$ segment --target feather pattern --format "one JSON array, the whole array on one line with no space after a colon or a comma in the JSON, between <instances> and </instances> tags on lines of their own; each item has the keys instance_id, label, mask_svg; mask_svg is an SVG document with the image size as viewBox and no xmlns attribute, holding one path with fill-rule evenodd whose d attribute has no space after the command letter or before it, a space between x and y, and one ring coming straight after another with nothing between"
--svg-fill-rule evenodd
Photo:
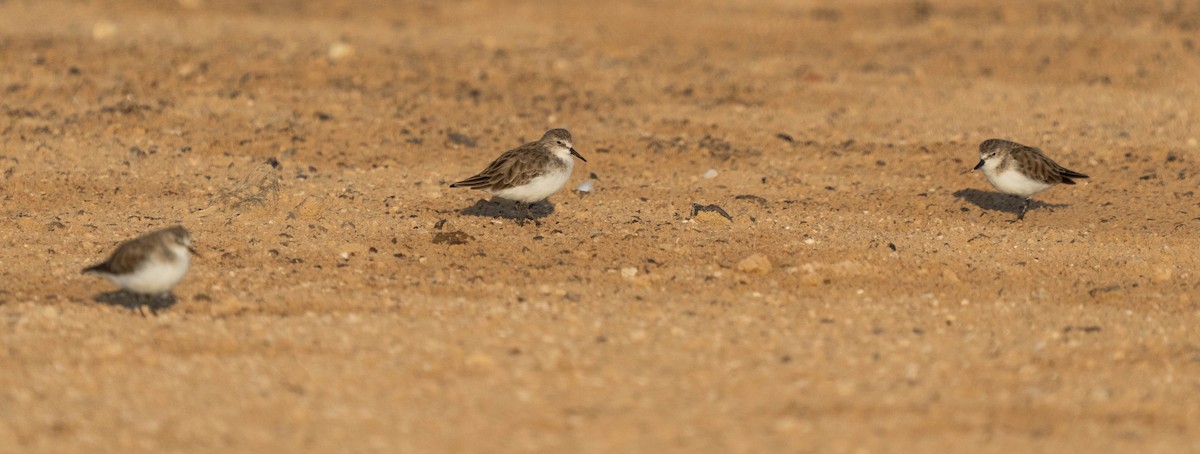
<instances>
[{"instance_id":1,"label":"feather pattern","mask_svg":"<svg viewBox=\"0 0 1200 454\"><path fill-rule=\"evenodd\" d=\"M179 259L178 254L169 246L178 243L190 248L190 237L187 231L181 226L176 226L165 229L155 231L121 243L106 261L84 269L84 273L93 272L118 275L132 273L148 260L165 261L172 262Z\"/></svg>"},{"instance_id":2,"label":"feather pattern","mask_svg":"<svg viewBox=\"0 0 1200 454\"><path fill-rule=\"evenodd\" d=\"M1002 159L995 171L1000 174L1012 167L1019 171L1030 179L1050 185L1057 184L1075 184L1072 178L1083 179L1089 176L1067 169L1046 156L1043 151L1037 148L1001 139L990 139L979 145L982 156L994 156Z\"/></svg>"},{"instance_id":3,"label":"feather pattern","mask_svg":"<svg viewBox=\"0 0 1200 454\"><path fill-rule=\"evenodd\" d=\"M541 152L541 142L531 142L504 153L478 174L450 185L450 187L465 187L495 192L526 184L549 169L558 168L565 168L566 164L549 153Z\"/></svg>"}]
</instances>

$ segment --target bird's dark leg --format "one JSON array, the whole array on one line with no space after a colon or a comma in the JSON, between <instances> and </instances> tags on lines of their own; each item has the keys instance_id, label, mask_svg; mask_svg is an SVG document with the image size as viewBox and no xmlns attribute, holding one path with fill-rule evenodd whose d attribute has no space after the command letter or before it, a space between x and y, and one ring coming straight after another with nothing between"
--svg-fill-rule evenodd
<instances>
[{"instance_id":1,"label":"bird's dark leg","mask_svg":"<svg viewBox=\"0 0 1200 454\"><path fill-rule=\"evenodd\" d=\"M1015 221L1022 221L1028 209L1031 204L1031 198L1024 198L1024 202L1018 215Z\"/></svg>"},{"instance_id":2,"label":"bird's dark leg","mask_svg":"<svg viewBox=\"0 0 1200 454\"><path fill-rule=\"evenodd\" d=\"M519 226L524 227L526 220L530 218L528 210L529 205L518 201L514 201L514 204L518 211L517 215L517 222Z\"/></svg>"},{"instance_id":3,"label":"bird's dark leg","mask_svg":"<svg viewBox=\"0 0 1200 454\"><path fill-rule=\"evenodd\" d=\"M533 208L535 203L530 203L526 205L526 215L528 219L534 221L536 227L540 227L541 225L539 220L535 217L533 213Z\"/></svg>"},{"instance_id":4,"label":"bird's dark leg","mask_svg":"<svg viewBox=\"0 0 1200 454\"><path fill-rule=\"evenodd\" d=\"M146 310L148 306L148 298L145 294L135 293L134 296L135 307L138 312L143 318L147 318Z\"/></svg>"}]
</instances>

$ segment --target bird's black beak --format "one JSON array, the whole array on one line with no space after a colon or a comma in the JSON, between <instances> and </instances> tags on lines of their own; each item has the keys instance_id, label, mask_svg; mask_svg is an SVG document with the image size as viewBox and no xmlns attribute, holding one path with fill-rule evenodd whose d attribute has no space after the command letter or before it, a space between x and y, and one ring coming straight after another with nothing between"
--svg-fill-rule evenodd
<instances>
[{"instance_id":1,"label":"bird's black beak","mask_svg":"<svg viewBox=\"0 0 1200 454\"><path fill-rule=\"evenodd\" d=\"M570 147L570 154L584 162L587 162L585 158L580 154L572 147L571 149Z\"/></svg>"},{"instance_id":2,"label":"bird's black beak","mask_svg":"<svg viewBox=\"0 0 1200 454\"><path fill-rule=\"evenodd\" d=\"M187 248L190 253L198 257L202 257L202 255L194 248L190 246L187 247Z\"/></svg>"},{"instance_id":3,"label":"bird's black beak","mask_svg":"<svg viewBox=\"0 0 1200 454\"><path fill-rule=\"evenodd\" d=\"M977 170L979 169L985 165L985 162L982 158L978 163L972 170Z\"/></svg>"}]
</instances>

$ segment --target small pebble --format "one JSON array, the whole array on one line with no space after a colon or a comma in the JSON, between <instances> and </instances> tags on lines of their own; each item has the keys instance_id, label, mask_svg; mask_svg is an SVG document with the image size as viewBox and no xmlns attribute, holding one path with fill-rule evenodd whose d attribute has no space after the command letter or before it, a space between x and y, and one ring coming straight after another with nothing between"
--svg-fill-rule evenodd
<instances>
[{"instance_id":1,"label":"small pebble","mask_svg":"<svg viewBox=\"0 0 1200 454\"><path fill-rule=\"evenodd\" d=\"M108 21L99 21L93 25L92 34L94 40L105 40L110 38L117 33L117 26L115 23Z\"/></svg>"},{"instance_id":2,"label":"small pebble","mask_svg":"<svg viewBox=\"0 0 1200 454\"><path fill-rule=\"evenodd\" d=\"M348 43L340 42L336 42L331 45L328 51L328 56L330 60L338 61L351 56L354 54L354 47Z\"/></svg>"},{"instance_id":3,"label":"small pebble","mask_svg":"<svg viewBox=\"0 0 1200 454\"><path fill-rule=\"evenodd\" d=\"M737 269L742 272L758 274L764 274L770 272L772 268L772 265L769 259L764 255L760 253L755 253L745 258L737 264Z\"/></svg>"}]
</instances>

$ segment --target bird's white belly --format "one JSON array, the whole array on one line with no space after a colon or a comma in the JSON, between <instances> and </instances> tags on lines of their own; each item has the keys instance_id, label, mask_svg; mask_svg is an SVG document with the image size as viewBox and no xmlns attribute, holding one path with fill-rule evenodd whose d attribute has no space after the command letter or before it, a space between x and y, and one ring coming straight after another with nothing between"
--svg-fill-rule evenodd
<instances>
[{"instance_id":1,"label":"bird's white belly","mask_svg":"<svg viewBox=\"0 0 1200 454\"><path fill-rule=\"evenodd\" d=\"M526 184L493 192L498 197L525 203L535 203L545 199L558 191L564 186L571 176L571 165L566 168L536 177Z\"/></svg>"},{"instance_id":2,"label":"bird's white belly","mask_svg":"<svg viewBox=\"0 0 1200 454\"><path fill-rule=\"evenodd\" d=\"M185 254L182 258L173 262L157 261L145 264L132 273L124 275L104 275L109 279L126 290L143 294L160 294L168 292L183 278L188 269L188 260Z\"/></svg>"},{"instance_id":3,"label":"bird's white belly","mask_svg":"<svg viewBox=\"0 0 1200 454\"><path fill-rule=\"evenodd\" d=\"M1052 185L1032 179L1017 171L1010 169L1000 173L992 172L985 172L986 177L992 185L1002 192L1027 197L1049 188Z\"/></svg>"}]
</instances>

